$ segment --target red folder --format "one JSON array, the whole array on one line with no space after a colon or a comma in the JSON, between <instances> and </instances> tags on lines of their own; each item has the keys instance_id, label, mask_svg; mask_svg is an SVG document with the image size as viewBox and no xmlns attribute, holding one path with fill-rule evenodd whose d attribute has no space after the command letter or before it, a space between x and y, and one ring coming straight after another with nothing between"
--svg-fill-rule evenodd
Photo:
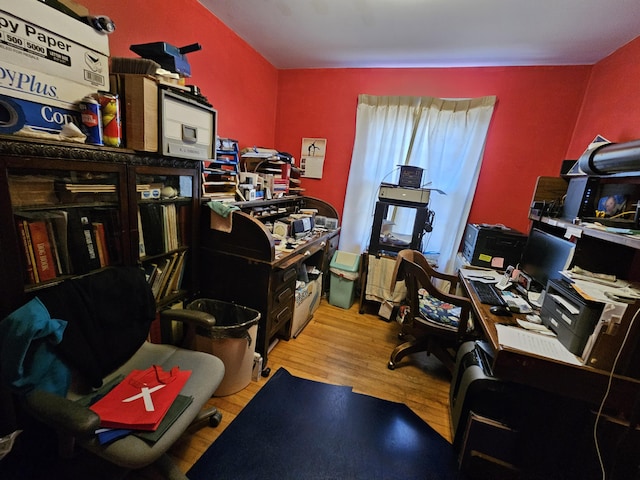
<instances>
[{"instance_id":1,"label":"red folder","mask_svg":"<svg viewBox=\"0 0 640 480\"><path fill-rule=\"evenodd\" d=\"M122 428L142 430L156 430L173 402L190 376L191 370L181 370L177 367L173 367L169 372L165 371L159 366L153 366L145 370L134 370L127 377L105 396L90 407L101 419L101 426L108 428Z\"/></svg>"}]
</instances>

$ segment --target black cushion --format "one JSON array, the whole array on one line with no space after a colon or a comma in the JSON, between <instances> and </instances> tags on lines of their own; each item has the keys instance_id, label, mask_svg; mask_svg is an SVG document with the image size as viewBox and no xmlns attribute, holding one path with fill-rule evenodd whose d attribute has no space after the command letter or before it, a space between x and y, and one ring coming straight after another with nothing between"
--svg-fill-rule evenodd
<instances>
[{"instance_id":1,"label":"black cushion","mask_svg":"<svg viewBox=\"0 0 640 480\"><path fill-rule=\"evenodd\" d=\"M126 361L137 350L147 337L150 326L155 317L155 300L142 270L135 267L112 267L93 274L75 278L41 291L37 295L47 308L52 318L68 321L62 341L57 347L58 353L93 386L100 386L102 378Z\"/></svg>"}]
</instances>

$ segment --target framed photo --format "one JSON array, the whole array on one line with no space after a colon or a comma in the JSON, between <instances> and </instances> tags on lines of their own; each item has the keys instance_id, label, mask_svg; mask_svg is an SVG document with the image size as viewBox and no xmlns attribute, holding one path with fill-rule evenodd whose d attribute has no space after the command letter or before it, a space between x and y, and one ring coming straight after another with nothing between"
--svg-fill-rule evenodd
<instances>
[{"instance_id":1,"label":"framed photo","mask_svg":"<svg viewBox=\"0 0 640 480\"><path fill-rule=\"evenodd\" d=\"M598 200L597 210L604 213L606 217L614 216L625 211L627 200L626 195L614 194L610 195L604 196Z\"/></svg>"}]
</instances>

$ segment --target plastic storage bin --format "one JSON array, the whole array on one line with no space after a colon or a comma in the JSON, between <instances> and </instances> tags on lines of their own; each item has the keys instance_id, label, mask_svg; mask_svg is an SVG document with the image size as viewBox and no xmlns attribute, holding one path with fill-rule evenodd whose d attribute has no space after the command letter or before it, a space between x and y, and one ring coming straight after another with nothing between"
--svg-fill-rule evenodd
<instances>
[{"instance_id":1,"label":"plastic storage bin","mask_svg":"<svg viewBox=\"0 0 640 480\"><path fill-rule=\"evenodd\" d=\"M210 299L197 299L185 307L190 310L202 311L210 314L216 318L216 325L209 328L197 327L192 347L196 350L212 354L221 359L225 366L225 376L213 396L223 396L235 393L245 388L251 381L258 325L260 314L257 310L227 302Z\"/></svg>"},{"instance_id":2,"label":"plastic storage bin","mask_svg":"<svg viewBox=\"0 0 640 480\"><path fill-rule=\"evenodd\" d=\"M330 266L329 304L346 309L351 307L354 301L355 285L358 275L360 255L347 252L336 251L333 256Z\"/></svg>"}]
</instances>

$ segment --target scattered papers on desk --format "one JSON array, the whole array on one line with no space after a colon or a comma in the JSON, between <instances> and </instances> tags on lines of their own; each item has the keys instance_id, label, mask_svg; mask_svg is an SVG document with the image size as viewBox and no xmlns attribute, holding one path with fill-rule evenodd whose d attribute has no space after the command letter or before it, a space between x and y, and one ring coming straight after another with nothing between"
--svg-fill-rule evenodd
<instances>
[{"instance_id":1,"label":"scattered papers on desk","mask_svg":"<svg viewBox=\"0 0 640 480\"><path fill-rule=\"evenodd\" d=\"M608 286L619 288L628 286L630 283L619 279L614 275L598 273L594 273L576 266L575 266L570 270L560 272L571 279L583 280Z\"/></svg>"},{"instance_id":2,"label":"scattered papers on desk","mask_svg":"<svg viewBox=\"0 0 640 480\"><path fill-rule=\"evenodd\" d=\"M485 283L497 283L502 279L504 275L495 270L491 269L460 268L459 271L462 276L467 279L475 281L479 281Z\"/></svg>"},{"instance_id":3,"label":"scattered papers on desk","mask_svg":"<svg viewBox=\"0 0 640 480\"><path fill-rule=\"evenodd\" d=\"M529 353L575 365L582 365L581 361L564 347L557 338L526 330L520 327L501 325L496 325L499 344L505 347L516 349Z\"/></svg>"},{"instance_id":4,"label":"scattered papers on desk","mask_svg":"<svg viewBox=\"0 0 640 480\"><path fill-rule=\"evenodd\" d=\"M561 271L562 276L570 282L575 291L587 300L603 303L626 303L633 302L640 299L640 290L637 286L623 280L618 279L614 282L593 281L591 280L580 278L574 273L570 271Z\"/></svg>"},{"instance_id":5,"label":"scattered papers on desk","mask_svg":"<svg viewBox=\"0 0 640 480\"><path fill-rule=\"evenodd\" d=\"M538 333L545 335L552 336L556 336L549 328L542 324L536 323L531 322L520 319L516 319L517 324L522 328Z\"/></svg>"}]
</instances>

